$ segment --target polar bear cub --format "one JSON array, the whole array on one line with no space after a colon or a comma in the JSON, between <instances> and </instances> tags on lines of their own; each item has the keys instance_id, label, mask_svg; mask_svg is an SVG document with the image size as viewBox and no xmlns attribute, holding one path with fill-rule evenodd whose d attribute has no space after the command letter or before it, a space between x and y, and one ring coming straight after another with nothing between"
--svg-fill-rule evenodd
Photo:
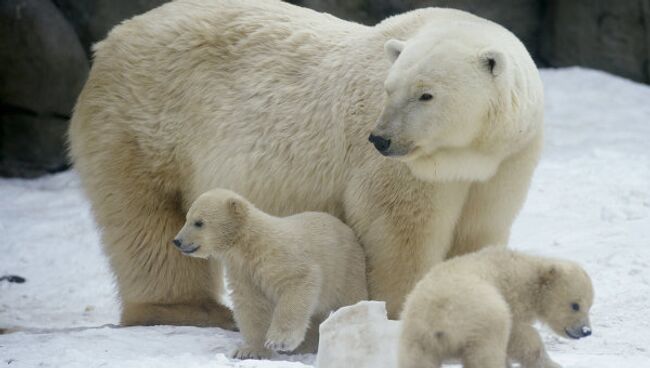
<instances>
[{"instance_id":1,"label":"polar bear cub","mask_svg":"<svg viewBox=\"0 0 650 368\"><path fill-rule=\"evenodd\" d=\"M548 355L538 332L530 325L536 320L546 323L559 335L574 339L591 335L589 313L593 300L593 290L590 278L580 266L572 262L532 256L513 251L491 247L478 252L450 260L437 265L418 283L406 300L402 317L403 323L399 346L399 368L440 367L445 359L461 358L464 367L501 368L508 366L508 359L520 363L523 368L544 368L559 367Z\"/></svg>"},{"instance_id":2,"label":"polar bear cub","mask_svg":"<svg viewBox=\"0 0 650 368\"><path fill-rule=\"evenodd\" d=\"M318 212L306 212L282 218L264 213L237 193L224 189L215 189L201 195L192 205L187 214L185 224L172 243L185 254L203 258L216 257L224 263L232 293L234 316L245 342L234 351L233 356L240 359L269 357L272 351L295 351L303 341L300 351L313 351L317 348L318 325L333 310L368 298L364 252L352 230L334 216ZM309 328L309 338L305 338Z\"/></svg>"}]
</instances>

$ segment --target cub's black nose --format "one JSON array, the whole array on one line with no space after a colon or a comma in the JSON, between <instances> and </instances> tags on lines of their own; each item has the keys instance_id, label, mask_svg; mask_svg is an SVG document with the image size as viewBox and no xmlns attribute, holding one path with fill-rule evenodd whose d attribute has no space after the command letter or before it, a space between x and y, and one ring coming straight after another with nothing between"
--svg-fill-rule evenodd
<instances>
[{"instance_id":1,"label":"cub's black nose","mask_svg":"<svg viewBox=\"0 0 650 368\"><path fill-rule=\"evenodd\" d=\"M179 239L175 239L172 241L175 246L180 248L182 244L180 240Z\"/></svg>"},{"instance_id":2,"label":"cub's black nose","mask_svg":"<svg viewBox=\"0 0 650 368\"><path fill-rule=\"evenodd\" d=\"M592 333L591 328L586 326L583 326L581 329L581 333L583 337L586 337L591 335Z\"/></svg>"},{"instance_id":3,"label":"cub's black nose","mask_svg":"<svg viewBox=\"0 0 650 368\"><path fill-rule=\"evenodd\" d=\"M376 136L372 134L371 134L368 139L374 146L378 151L383 153L384 152L388 149L391 143L391 139L386 139L380 136Z\"/></svg>"}]
</instances>

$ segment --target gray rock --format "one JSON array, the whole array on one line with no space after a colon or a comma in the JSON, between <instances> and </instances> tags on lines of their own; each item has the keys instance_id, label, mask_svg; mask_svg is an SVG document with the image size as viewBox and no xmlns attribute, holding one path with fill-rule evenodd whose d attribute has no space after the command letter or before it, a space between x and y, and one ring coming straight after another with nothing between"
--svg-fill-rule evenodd
<instances>
[{"instance_id":1,"label":"gray rock","mask_svg":"<svg viewBox=\"0 0 650 368\"><path fill-rule=\"evenodd\" d=\"M0 176L19 177L35 177L48 173L60 171L66 169L69 165L66 155L65 144L65 138L69 120L55 117L32 116L28 114L19 112L6 112L0 115Z\"/></svg>"},{"instance_id":2,"label":"gray rock","mask_svg":"<svg viewBox=\"0 0 650 368\"><path fill-rule=\"evenodd\" d=\"M509 0L478 1L476 0L403 0L399 1L393 0L393 3L399 3L403 4L399 11L400 12L410 9L425 7L442 7L453 8L467 11L479 16L493 21L505 27L515 34L526 46L528 50L534 58L538 58L539 38L541 24L540 19L543 11L542 6L542 0L519 0L515 1Z\"/></svg>"},{"instance_id":3,"label":"gray rock","mask_svg":"<svg viewBox=\"0 0 650 368\"><path fill-rule=\"evenodd\" d=\"M448 7L467 11L496 22L506 27L519 37L526 46L533 57L537 58L538 54L543 0L495 0L491 1L469 0L353 0L349 1L341 0L292 0L291 3L312 8L319 11L327 12L342 18L368 24L374 24L389 16L405 12L413 9L425 7Z\"/></svg>"},{"instance_id":4,"label":"gray rock","mask_svg":"<svg viewBox=\"0 0 650 368\"><path fill-rule=\"evenodd\" d=\"M116 25L125 20L137 15L144 13L169 1L170 0L53 0L65 16L72 24L80 39L84 49L88 55L91 55L91 45L104 39L110 30Z\"/></svg>"},{"instance_id":5,"label":"gray rock","mask_svg":"<svg viewBox=\"0 0 650 368\"><path fill-rule=\"evenodd\" d=\"M325 12L343 19L369 25L373 25L383 19L382 12L378 11L377 7L374 3L383 3L383 0L377 0L373 2L372 0L288 0L288 2L315 10L321 12ZM390 11L390 7L386 10Z\"/></svg>"},{"instance_id":6,"label":"gray rock","mask_svg":"<svg viewBox=\"0 0 650 368\"><path fill-rule=\"evenodd\" d=\"M64 116L70 115L78 94L87 78L88 62L73 30L50 0L1 0L0 5L0 83L0 100L2 104L29 110L39 114L56 114Z\"/></svg>"},{"instance_id":7,"label":"gray rock","mask_svg":"<svg viewBox=\"0 0 650 368\"><path fill-rule=\"evenodd\" d=\"M571 1L549 0L544 22L541 56L549 65L558 67L563 66L580 65L603 70L642 82L650 82L650 0L634 1L607 1L575 0Z\"/></svg>"},{"instance_id":8,"label":"gray rock","mask_svg":"<svg viewBox=\"0 0 650 368\"><path fill-rule=\"evenodd\" d=\"M64 168L67 164L64 141L67 121L88 73L88 62L74 31L50 0L1 0L0 5L0 88L0 175L11 176L31 176Z\"/></svg>"}]
</instances>

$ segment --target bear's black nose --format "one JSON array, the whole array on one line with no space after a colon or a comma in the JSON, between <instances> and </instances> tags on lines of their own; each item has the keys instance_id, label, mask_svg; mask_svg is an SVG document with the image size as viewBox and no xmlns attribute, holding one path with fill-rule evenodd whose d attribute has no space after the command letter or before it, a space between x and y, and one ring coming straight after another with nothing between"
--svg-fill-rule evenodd
<instances>
[{"instance_id":1,"label":"bear's black nose","mask_svg":"<svg viewBox=\"0 0 650 368\"><path fill-rule=\"evenodd\" d=\"M581 333L583 337L586 337L591 335L592 333L591 328L587 326L583 326L581 329Z\"/></svg>"},{"instance_id":2,"label":"bear's black nose","mask_svg":"<svg viewBox=\"0 0 650 368\"><path fill-rule=\"evenodd\" d=\"M368 139L370 139L369 140L379 152L383 153L389 148L391 141L390 139L386 139L380 136L376 136L372 134L371 133Z\"/></svg>"},{"instance_id":3,"label":"bear's black nose","mask_svg":"<svg viewBox=\"0 0 650 368\"><path fill-rule=\"evenodd\" d=\"M180 248L182 244L182 243L179 239L175 239L172 241L175 246Z\"/></svg>"}]
</instances>

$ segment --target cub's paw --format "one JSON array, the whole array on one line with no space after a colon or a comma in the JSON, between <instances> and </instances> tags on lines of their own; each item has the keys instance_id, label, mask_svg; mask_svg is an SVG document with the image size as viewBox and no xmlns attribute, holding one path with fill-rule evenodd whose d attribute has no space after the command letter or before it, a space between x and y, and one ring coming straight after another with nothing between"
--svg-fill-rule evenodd
<instances>
[{"instance_id":1,"label":"cub's paw","mask_svg":"<svg viewBox=\"0 0 650 368\"><path fill-rule=\"evenodd\" d=\"M233 358L242 360L249 359L267 359L271 357L272 351L262 347L251 347L247 345L243 344L243 345L238 346L235 350L231 352L230 356Z\"/></svg>"},{"instance_id":2,"label":"cub's paw","mask_svg":"<svg viewBox=\"0 0 650 368\"><path fill-rule=\"evenodd\" d=\"M296 349L304 339L304 333L295 332L283 333L276 333L269 331L265 345L266 348L275 351L286 352L290 352Z\"/></svg>"}]
</instances>

